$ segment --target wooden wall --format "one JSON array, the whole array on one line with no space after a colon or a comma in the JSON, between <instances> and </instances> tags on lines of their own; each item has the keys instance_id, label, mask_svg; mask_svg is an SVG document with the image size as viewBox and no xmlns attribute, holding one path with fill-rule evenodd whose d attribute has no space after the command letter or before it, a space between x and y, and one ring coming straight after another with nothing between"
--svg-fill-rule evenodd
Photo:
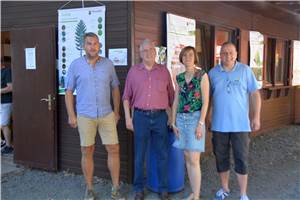
<instances>
[{"instance_id":1,"label":"wooden wall","mask_svg":"<svg viewBox=\"0 0 300 200\"><path fill-rule=\"evenodd\" d=\"M216 26L222 26L240 29L240 61L248 63L248 42L249 38L248 33L249 30L255 30L270 36L291 39L300 39L298 26L289 25L269 18L264 17L258 14L249 12L225 3L215 2L156 2L155 4L151 2L134 2L134 51L135 55L134 60L135 63L140 62L138 51L139 43L145 38L149 38L155 41L157 45L166 45L165 37L165 13L167 12L194 19L198 22L207 23ZM294 122L294 111L295 107L294 98L294 88L288 89L279 89L274 91L270 91L265 89L261 90L263 98L262 107L262 129L253 135L258 134L290 124ZM211 149L211 132L206 137L206 146L209 152Z\"/></svg>"},{"instance_id":2,"label":"wooden wall","mask_svg":"<svg viewBox=\"0 0 300 200\"><path fill-rule=\"evenodd\" d=\"M26 2L9 2L3 1L1 8L1 27L2 31L8 31L16 27L27 27L46 26L51 25L57 27L57 10L69 1L53 2L38 1ZM65 107L64 96L57 96L58 121L58 162L60 170L68 170L71 172L81 173L80 160L81 155L80 151L79 136L76 129L71 129L67 123L67 115ZM131 50L131 39L130 35L131 19L131 2L110 2L104 1L103 3L106 7L106 55L108 55L108 48L127 48L130 53ZM133 154L132 135L127 132L125 126L124 117L122 117L118 125L118 130L121 149L121 179L128 182L132 182L132 156ZM107 154L104 148L101 144L99 135L96 142L95 163L95 175L101 177L110 178L106 163ZM128 67L115 67L121 84L120 89L123 90L125 79L128 71ZM76 8L81 7L81 1L72 1L63 8ZM96 6L101 6L94 1L84 1L85 7ZM129 53L128 58L128 66L131 66L131 57ZM122 106L121 104L121 115L124 116Z\"/></svg>"},{"instance_id":3,"label":"wooden wall","mask_svg":"<svg viewBox=\"0 0 300 200\"><path fill-rule=\"evenodd\" d=\"M134 41L135 63L139 62L138 46L143 38L149 38L155 41L159 45L165 42L165 36L163 32L165 31L165 13L168 12L182 16L195 19L200 22L207 23L216 26L224 26L234 28L238 28L242 30L247 30L259 31L262 33L275 37L279 37L289 39L300 39L300 31L299 26L286 24L272 19L261 16L261 15L249 12L225 3L215 2L183 2L185 1L177 2L140 2L134 2Z\"/></svg>"}]
</instances>

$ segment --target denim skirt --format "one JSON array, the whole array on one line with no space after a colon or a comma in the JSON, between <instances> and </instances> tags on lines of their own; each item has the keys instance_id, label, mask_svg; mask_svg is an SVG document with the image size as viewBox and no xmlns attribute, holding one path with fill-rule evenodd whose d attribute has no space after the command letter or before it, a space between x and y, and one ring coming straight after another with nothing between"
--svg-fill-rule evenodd
<instances>
[{"instance_id":1,"label":"denim skirt","mask_svg":"<svg viewBox=\"0 0 300 200\"><path fill-rule=\"evenodd\" d=\"M205 125L202 126L202 136L199 141L196 137L196 131L201 114L201 112L199 111L194 111L196 112L188 113L177 113L176 118L176 125L179 130L179 138L176 138L173 144L173 146L180 149L193 151L204 152L205 150L205 134L206 128L205 130Z\"/></svg>"}]
</instances>

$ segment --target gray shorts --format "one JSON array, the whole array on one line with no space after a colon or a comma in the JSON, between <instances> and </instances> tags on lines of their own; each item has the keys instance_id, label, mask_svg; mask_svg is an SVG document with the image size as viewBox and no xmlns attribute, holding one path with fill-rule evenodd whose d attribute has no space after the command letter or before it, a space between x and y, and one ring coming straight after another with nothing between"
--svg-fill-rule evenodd
<instances>
[{"instance_id":1,"label":"gray shorts","mask_svg":"<svg viewBox=\"0 0 300 200\"><path fill-rule=\"evenodd\" d=\"M10 125L10 121L12 112L12 103L3 103L5 104L1 104L0 114L1 116L1 123L0 125L2 126L6 126Z\"/></svg>"},{"instance_id":2,"label":"gray shorts","mask_svg":"<svg viewBox=\"0 0 300 200\"><path fill-rule=\"evenodd\" d=\"M244 175L248 173L248 163L249 145L250 141L249 134L248 132L219 132L213 131L212 143L213 145L213 150L216 160L216 164L217 170L220 174L220 172L225 172L229 170L230 170L230 147L232 147L233 154L235 167L234 169L236 173Z\"/></svg>"}]
</instances>

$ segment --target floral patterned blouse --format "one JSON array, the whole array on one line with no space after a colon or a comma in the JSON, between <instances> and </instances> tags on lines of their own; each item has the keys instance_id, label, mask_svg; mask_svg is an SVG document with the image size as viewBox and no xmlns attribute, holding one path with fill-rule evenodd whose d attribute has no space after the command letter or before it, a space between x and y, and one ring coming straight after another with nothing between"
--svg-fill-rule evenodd
<instances>
[{"instance_id":1,"label":"floral patterned blouse","mask_svg":"<svg viewBox=\"0 0 300 200\"><path fill-rule=\"evenodd\" d=\"M205 71L201 69L202 70L198 70L195 72L193 77L189 83L186 83L185 76L185 72L181 73L176 76L177 83L179 88L179 96L177 112L180 113L188 113L197 111L201 110L202 104L201 83L202 78L203 76L206 72Z\"/></svg>"}]
</instances>

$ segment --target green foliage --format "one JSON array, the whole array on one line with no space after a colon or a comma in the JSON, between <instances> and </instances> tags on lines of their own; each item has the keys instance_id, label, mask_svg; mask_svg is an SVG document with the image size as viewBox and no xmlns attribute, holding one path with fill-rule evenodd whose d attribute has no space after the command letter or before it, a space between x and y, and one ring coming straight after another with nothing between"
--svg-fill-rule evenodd
<instances>
[{"instance_id":1,"label":"green foliage","mask_svg":"<svg viewBox=\"0 0 300 200\"><path fill-rule=\"evenodd\" d=\"M81 19L77 25L75 35L76 49L80 51L80 55L82 56L82 52L83 48L84 40L83 38L86 31L86 26L85 24Z\"/></svg>"},{"instance_id":2,"label":"green foliage","mask_svg":"<svg viewBox=\"0 0 300 200\"><path fill-rule=\"evenodd\" d=\"M254 74L255 74L255 76L258 81L262 81L262 68L253 68L255 67L251 68L252 69Z\"/></svg>"},{"instance_id":3,"label":"green foliage","mask_svg":"<svg viewBox=\"0 0 300 200\"><path fill-rule=\"evenodd\" d=\"M255 57L254 61L255 61L258 67L261 67L262 63L259 52L257 50Z\"/></svg>"}]
</instances>

